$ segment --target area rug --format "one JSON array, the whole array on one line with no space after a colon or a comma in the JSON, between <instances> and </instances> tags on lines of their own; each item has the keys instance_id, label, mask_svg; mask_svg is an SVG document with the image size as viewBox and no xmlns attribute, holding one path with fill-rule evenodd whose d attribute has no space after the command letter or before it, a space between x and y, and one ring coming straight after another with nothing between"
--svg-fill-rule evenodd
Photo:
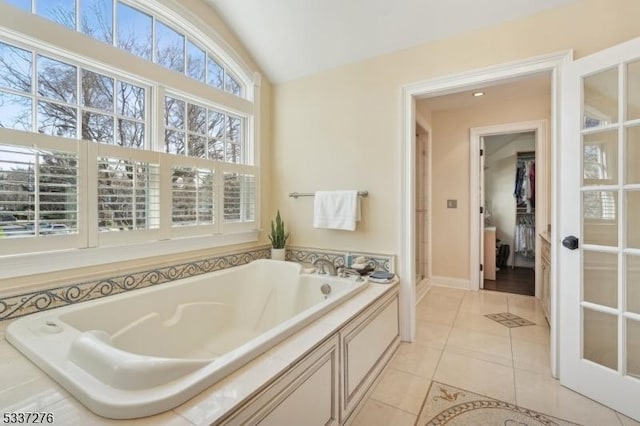
<instances>
[{"instance_id":1,"label":"area rug","mask_svg":"<svg viewBox=\"0 0 640 426\"><path fill-rule=\"evenodd\" d=\"M491 425L502 426L576 426L577 424L498 400L438 382L432 381L420 413L416 422L416 426L438 426L442 425L455 426L487 426Z\"/></svg>"}]
</instances>

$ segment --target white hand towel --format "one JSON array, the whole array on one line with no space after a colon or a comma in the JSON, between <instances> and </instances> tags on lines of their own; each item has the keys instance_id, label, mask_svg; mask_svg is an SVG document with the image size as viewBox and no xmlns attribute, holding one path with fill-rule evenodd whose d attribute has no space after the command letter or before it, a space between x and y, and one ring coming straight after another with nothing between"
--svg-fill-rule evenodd
<instances>
[{"instance_id":1,"label":"white hand towel","mask_svg":"<svg viewBox=\"0 0 640 426\"><path fill-rule=\"evenodd\" d=\"M356 227L356 221L360 219L359 198L357 190L346 190L342 191L318 191L315 193L314 206L314 219L313 224L314 228L322 228L355 231Z\"/></svg>"}]
</instances>

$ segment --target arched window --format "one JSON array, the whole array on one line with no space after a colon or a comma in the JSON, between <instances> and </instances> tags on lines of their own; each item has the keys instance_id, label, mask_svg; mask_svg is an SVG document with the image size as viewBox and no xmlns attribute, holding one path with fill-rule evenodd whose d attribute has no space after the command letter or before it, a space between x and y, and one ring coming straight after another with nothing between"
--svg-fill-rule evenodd
<instances>
[{"instance_id":1,"label":"arched window","mask_svg":"<svg viewBox=\"0 0 640 426\"><path fill-rule=\"evenodd\" d=\"M217 39L212 29L190 23L193 17L155 1L89 0L13 0L0 3L0 212L0 256L74 248L90 248L96 253L107 247L124 246L104 261L132 258L126 254L132 243L152 244L158 254L257 240L258 220L258 169L255 160L258 86L251 71ZM137 256L150 255L142 251L137 246Z\"/></svg>"}]
</instances>

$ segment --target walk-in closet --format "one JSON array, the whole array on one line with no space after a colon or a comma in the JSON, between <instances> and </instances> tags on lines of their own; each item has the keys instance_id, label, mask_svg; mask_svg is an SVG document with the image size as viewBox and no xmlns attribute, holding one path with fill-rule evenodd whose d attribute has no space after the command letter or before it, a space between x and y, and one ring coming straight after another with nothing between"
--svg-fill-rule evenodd
<instances>
[{"instance_id":1,"label":"walk-in closet","mask_svg":"<svg viewBox=\"0 0 640 426\"><path fill-rule=\"evenodd\" d=\"M485 201L485 243L486 263L495 263L495 273L492 264L485 265L484 289L531 295L535 295L535 281L536 225L535 219L536 203L535 167L536 157L534 132L510 134L485 137L484 141L486 154L484 163ZM492 255L495 251L495 261Z\"/></svg>"}]
</instances>

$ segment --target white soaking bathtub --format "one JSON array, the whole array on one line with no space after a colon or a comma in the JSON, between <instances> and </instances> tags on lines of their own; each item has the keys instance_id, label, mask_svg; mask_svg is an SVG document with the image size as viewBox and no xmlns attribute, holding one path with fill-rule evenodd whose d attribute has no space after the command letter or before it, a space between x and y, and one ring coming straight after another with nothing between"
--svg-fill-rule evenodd
<instances>
[{"instance_id":1,"label":"white soaking bathtub","mask_svg":"<svg viewBox=\"0 0 640 426\"><path fill-rule=\"evenodd\" d=\"M246 265L27 316L10 324L6 331L7 340L53 378L92 411L101 416L118 419L142 417L168 410L184 402L275 345L365 287L367 282L356 282L354 278L342 278L302 273L301 265L290 262L259 260ZM329 284L331 292L326 297L321 290L323 284Z\"/></svg>"}]
</instances>

